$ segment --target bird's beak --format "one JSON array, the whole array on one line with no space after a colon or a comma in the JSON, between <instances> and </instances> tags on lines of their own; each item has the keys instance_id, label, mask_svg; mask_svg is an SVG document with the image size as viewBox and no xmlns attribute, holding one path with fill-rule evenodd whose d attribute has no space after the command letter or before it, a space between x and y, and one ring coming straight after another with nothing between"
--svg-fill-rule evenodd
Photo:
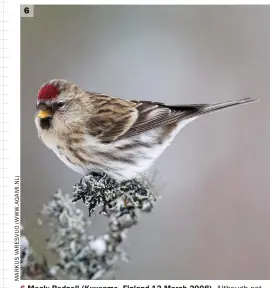
<instances>
[{"instance_id":1,"label":"bird's beak","mask_svg":"<svg viewBox=\"0 0 270 288\"><path fill-rule=\"evenodd\" d=\"M37 112L36 117L37 117L41 119L43 119L51 117L52 115L51 111L47 110L43 110L41 109Z\"/></svg>"}]
</instances>

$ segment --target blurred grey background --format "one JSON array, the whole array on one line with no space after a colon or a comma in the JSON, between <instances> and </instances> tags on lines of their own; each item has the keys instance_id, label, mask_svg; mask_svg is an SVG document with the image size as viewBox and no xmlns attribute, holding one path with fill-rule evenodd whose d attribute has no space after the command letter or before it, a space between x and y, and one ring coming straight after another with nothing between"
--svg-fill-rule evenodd
<instances>
[{"instance_id":1,"label":"blurred grey background","mask_svg":"<svg viewBox=\"0 0 270 288\"><path fill-rule=\"evenodd\" d=\"M246 97L261 98L260 102L208 115L188 125L178 136L170 148L162 155L153 168L158 172L157 188L162 197L151 215L144 215L138 226L131 230L127 243L127 251L132 258L129 264L120 263L116 278L122 279L269 279L270 273L270 180L270 116L269 112L270 68L270 6L264 6L200 6L159 6L35 6L35 18L23 18L21 24L21 125L22 220L25 230L37 251L44 251L43 239L48 235L36 225L37 214L58 187L71 194L72 187L81 177L65 166L39 141L34 124L34 117L37 91L45 81L55 78L65 78L88 90L101 92L128 99L155 100L172 104L226 101ZM97 216L92 233L105 233L106 224Z\"/></svg>"}]
</instances>

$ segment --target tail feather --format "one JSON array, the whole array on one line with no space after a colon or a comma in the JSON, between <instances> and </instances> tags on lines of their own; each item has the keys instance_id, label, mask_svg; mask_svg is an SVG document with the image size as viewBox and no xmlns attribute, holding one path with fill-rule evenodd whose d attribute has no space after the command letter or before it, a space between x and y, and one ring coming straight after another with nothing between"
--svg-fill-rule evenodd
<instances>
[{"instance_id":1,"label":"tail feather","mask_svg":"<svg viewBox=\"0 0 270 288\"><path fill-rule=\"evenodd\" d=\"M223 109L232 107L236 106L250 103L260 101L256 99L246 98L245 98L240 100L231 101L220 103L205 105L201 107L198 107L198 109L193 115L193 116L197 116L208 113L218 111Z\"/></svg>"}]
</instances>

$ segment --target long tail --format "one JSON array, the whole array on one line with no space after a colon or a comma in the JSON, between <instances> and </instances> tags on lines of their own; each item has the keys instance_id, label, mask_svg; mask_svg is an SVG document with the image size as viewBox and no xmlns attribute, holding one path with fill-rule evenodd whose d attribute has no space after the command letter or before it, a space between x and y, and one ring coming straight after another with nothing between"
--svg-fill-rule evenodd
<instances>
[{"instance_id":1,"label":"long tail","mask_svg":"<svg viewBox=\"0 0 270 288\"><path fill-rule=\"evenodd\" d=\"M245 104L251 103L259 101L258 99L244 98L244 99L232 101L230 101L222 103L212 104L206 105L200 109L198 109L198 115L204 114L208 113L213 112L227 108L240 105Z\"/></svg>"},{"instance_id":2,"label":"long tail","mask_svg":"<svg viewBox=\"0 0 270 288\"><path fill-rule=\"evenodd\" d=\"M180 105L166 106L175 111L180 111L178 112L182 113L173 117L178 120L177 121L186 119L193 118L209 113L236 106L255 102L259 101L259 99L244 98L244 99L239 100L229 101L221 103L211 104L196 104ZM183 113L184 110L187 113Z\"/></svg>"},{"instance_id":3,"label":"long tail","mask_svg":"<svg viewBox=\"0 0 270 288\"><path fill-rule=\"evenodd\" d=\"M173 110L177 110L181 112L186 111L186 114L182 116L184 117L182 118L193 118L205 114L217 111L239 105L251 103L259 101L258 99L244 98L244 99L213 104L195 104L183 105L167 106Z\"/></svg>"}]
</instances>

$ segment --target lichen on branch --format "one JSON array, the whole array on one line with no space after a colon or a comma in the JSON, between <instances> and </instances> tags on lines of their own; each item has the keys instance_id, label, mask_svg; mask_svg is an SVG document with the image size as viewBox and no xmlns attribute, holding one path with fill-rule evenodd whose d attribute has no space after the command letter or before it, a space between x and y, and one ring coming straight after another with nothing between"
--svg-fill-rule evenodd
<instances>
[{"instance_id":1,"label":"lichen on branch","mask_svg":"<svg viewBox=\"0 0 270 288\"><path fill-rule=\"evenodd\" d=\"M54 194L51 201L46 205L42 211L42 226L46 223L50 226L51 231L51 235L48 239L48 248L57 255L57 262L49 267L46 261L35 263L35 257L31 247L24 244L24 249L21 245L21 264L21 277L25 279L100 279L112 277L115 266L119 260L127 260L126 254L123 250L120 245L127 238L127 233L129 228L138 223L140 212L151 212L156 199L151 183L145 178L129 180L120 183L102 173L91 173L81 179L79 183L74 186L73 196L71 197L59 190ZM77 208L75 202L81 200L88 208L89 218L95 213L97 208L101 210L98 212L108 217L108 224L107 233L100 236L94 236L88 235L87 227L91 225L90 219L84 216L84 212ZM38 269L38 278L34 278L35 272L35 264ZM32 255L32 261L26 260L25 255ZM28 275L30 270L26 263L31 262L31 276ZM26 242L24 238L21 238L21 244Z\"/></svg>"}]
</instances>

